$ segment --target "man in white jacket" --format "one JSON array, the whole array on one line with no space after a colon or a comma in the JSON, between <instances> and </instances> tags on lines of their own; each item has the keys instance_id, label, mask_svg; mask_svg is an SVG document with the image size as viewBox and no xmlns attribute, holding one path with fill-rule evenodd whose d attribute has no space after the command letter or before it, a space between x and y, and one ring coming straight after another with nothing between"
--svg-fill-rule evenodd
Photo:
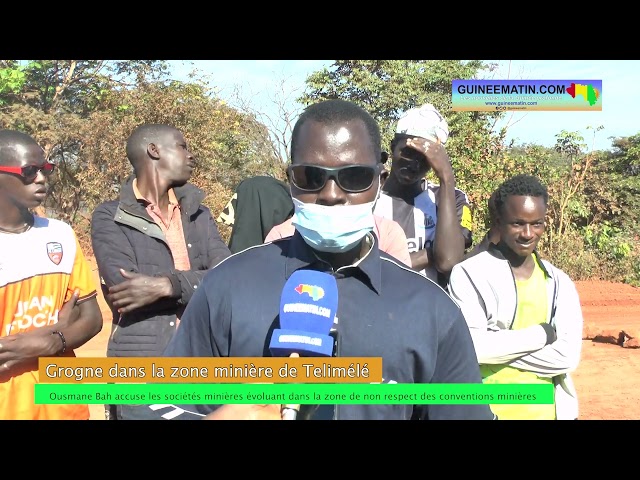
<instances>
[{"instance_id":1,"label":"man in white jacket","mask_svg":"<svg viewBox=\"0 0 640 480\"><path fill-rule=\"evenodd\" d=\"M496 404L490 406L499 419L578 419L577 395L569 374L578 367L581 352L583 319L579 297L573 281L561 270L539 257L536 247L544 232L548 198L546 187L535 177L528 175L517 175L505 181L498 189L495 200L500 241L496 244L491 243L487 250L463 261L453 268L448 286L450 294L460 306L470 329L479 362L484 383L554 384L554 404Z\"/></svg>"}]
</instances>

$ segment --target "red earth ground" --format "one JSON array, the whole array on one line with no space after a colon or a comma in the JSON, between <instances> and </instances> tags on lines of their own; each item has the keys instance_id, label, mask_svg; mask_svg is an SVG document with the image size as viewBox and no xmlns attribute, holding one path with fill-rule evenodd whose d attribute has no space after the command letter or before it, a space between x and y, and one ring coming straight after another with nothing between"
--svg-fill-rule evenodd
<instances>
[{"instance_id":1,"label":"red earth ground","mask_svg":"<svg viewBox=\"0 0 640 480\"><path fill-rule=\"evenodd\" d=\"M580 419L591 420L617 420L640 419L640 289L629 285L598 281L576 282L583 308L584 326L582 355L580 364L576 372L572 375L578 391L580 406ZM79 357L104 357L106 350L106 345L111 329L110 313L100 292L99 301L104 316L104 326L100 333L76 352ZM102 405L90 405L92 419L103 420L104 416ZM94 259L90 257L90 263L95 275L96 284L100 285Z\"/></svg>"}]
</instances>

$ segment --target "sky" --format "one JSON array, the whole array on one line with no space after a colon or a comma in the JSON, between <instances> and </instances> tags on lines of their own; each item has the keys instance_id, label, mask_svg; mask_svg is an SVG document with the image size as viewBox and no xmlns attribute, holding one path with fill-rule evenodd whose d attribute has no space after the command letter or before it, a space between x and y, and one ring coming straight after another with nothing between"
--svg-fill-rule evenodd
<instances>
[{"instance_id":1,"label":"sky","mask_svg":"<svg viewBox=\"0 0 640 480\"><path fill-rule=\"evenodd\" d=\"M602 111L560 112L507 112L503 120L496 125L496 129L507 126L507 142L514 141L517 145L530 143L551 147L556 143L556 135L563 130L579 133L583 138L588 150L611 149L611 137L625 137L640 133L640 122L635 118L640 110L640 95L635 93L640 81L640 60L486 60L486 62L499 64L497 70L491 73L491 78L499 80L602 80ZM219 96L233 104L234 90L239 89L245 98L250 98L253 107L261 111L273 109L274 92L282 85L290 93L296 93L288 98L290 102L303 91L306 77L311 73L333 64L333 60L199 60L195 61L170 61L174 79L187 81L189 72L195 69L210 80L210 85L215 88ZM593 134L600 125L603 129Z\"/></svg>"}]
</instances>

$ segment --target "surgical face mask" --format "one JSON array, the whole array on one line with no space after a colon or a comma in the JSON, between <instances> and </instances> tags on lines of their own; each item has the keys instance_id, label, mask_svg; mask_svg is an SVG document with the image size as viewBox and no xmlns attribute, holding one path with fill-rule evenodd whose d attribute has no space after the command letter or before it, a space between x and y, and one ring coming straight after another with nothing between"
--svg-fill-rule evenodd
<instances>
[{"instance_id":1,"label":"surgical face mask","mask_svg":"<svg viewBox=\"0 0 640 480\"><path fill-rule=\"evenodd\" d=\"M373 210L380 191L380 183L375 200L364 204L339 206L328 206L302 202L293 197L295 212L292 219L292 223L300 233L307 244L313 248L322 252L337 253L349 251L361 241L367 233L372 231L374 227L374 221Z\"/></svg>"}]
</instances>

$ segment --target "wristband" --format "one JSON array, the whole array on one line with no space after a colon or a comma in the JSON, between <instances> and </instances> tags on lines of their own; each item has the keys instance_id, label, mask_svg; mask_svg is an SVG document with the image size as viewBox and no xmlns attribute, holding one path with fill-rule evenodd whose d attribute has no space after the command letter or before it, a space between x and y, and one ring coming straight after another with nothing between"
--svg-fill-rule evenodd
<instances>
[{"instance_id":1,"label":"wristband","mask_svg":"<svg viewBox=\"0 0 640 480\"><path fill-rule=\"evenodd\" d=\"M52 335L58 335L60 338L62 342L62 345L63 347L61 352L58 352L58 355L64 354L66 351L67 346L66 345L66 341L64 336L62 333L62 332L56 330L52 332Z\"/></svg>"}]
</instances>

